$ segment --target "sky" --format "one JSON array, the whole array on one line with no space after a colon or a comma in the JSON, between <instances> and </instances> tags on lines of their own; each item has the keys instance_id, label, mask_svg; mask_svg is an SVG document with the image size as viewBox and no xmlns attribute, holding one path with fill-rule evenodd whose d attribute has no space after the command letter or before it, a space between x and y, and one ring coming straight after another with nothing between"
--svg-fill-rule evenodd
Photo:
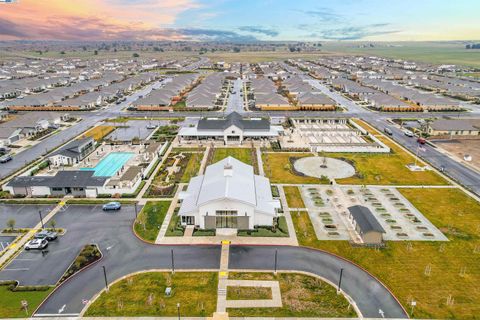
<instances>
[{"instance_id":1,"label":"sky","mask_svg":"<svg viewBox=\"0 0 480 320\"><path fill-rule=\"evenodd\" d=\"M261 40L272 41L426 41L449 40L480 40L480 35L480 0L282 0L74 0L17 0L13 3L4 3L0 0L0 40L144 40L251 41Z\"/></svg>"}]
</instances>

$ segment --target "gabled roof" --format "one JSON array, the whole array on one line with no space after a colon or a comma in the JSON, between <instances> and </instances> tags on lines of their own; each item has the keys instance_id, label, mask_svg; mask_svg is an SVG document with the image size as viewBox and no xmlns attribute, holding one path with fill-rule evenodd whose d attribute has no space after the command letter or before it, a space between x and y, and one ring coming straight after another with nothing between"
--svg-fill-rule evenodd
<instances>
[{"instance_id":1,"label":"gabled roof","mask_svg":"<svg viewBox=\"0 0 480 320\"><path fill-rule=\"evenodd\" d=\"M253 206L255 210L266 214L275 215L275 210L278 206L277 202L272 199L269 180L267 178L255 175L252 166L246 164L232 157L228 157L220 161L207 167L205 174L191 179L190 183L180 209L179 214L187 214L198 210L198 207L217 200L226 199L237 201Z\"/></svg>"},{"instance_id":2,"label":"gabled roof","mask_svg":"<svg viewBox=\"0 0 480 320\"><path fill-rule=\"evenodd\" d=\"M360 229L362 233L365 233L373 231L383 233L385 233L385 231L369 209L367 207L356 205L348 208L349 212L353 217Z\"/></svg>"},{"instance_id":3,"label":"gabled roof","mask_svg":"<svg viewBox=\"0 0 480 320\"><path fill-rule=\"evenodd\" d=\"M208 118L204 118L199 121L197 127L198 131L205 130L224 130L233 125L243 130L270 130L270 122L265 119L244 119L240 114L236 112L232 112L225 118L214 118L216 119Z\"/></svg>"},{"instance_id":4,"label":"gabled roof","mask_svg":"<svg viewBox=\"0 0 480 320\"><path fill-rule=\"evenodd\" d=\"M6 186L17 187L30 187L34 186L55 187L96 187L103 186L108 177L102 177L92 176L95 172L92 170L76 170L74 171L60 171L54 176L19 176L10 181Z\"/></svg>"}]
</instances>

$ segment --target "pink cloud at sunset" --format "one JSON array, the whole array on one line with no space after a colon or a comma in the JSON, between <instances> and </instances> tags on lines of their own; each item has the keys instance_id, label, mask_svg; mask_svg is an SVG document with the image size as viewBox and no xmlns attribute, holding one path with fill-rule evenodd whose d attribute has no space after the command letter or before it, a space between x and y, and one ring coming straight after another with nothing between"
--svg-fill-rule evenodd
<instances>
[{"instance_id":1,"label":"pink cloud at sunset","mask_svg":"<svg viewBox=\"0 0 480 320\"><path fill-rule=\"evenodd\" d=\"M200 7L192 0L164 0L130 1L92 0L71 1L53 0L40 1L36 0L22 0L16 3L0 5L0 39L6 40L25 39L48 40L52 39L61 40L101 40L134 39L169 40L184 39L186 36L167 26L174 23L177 15L187 10Z\"/></svg>"}]
</instances>

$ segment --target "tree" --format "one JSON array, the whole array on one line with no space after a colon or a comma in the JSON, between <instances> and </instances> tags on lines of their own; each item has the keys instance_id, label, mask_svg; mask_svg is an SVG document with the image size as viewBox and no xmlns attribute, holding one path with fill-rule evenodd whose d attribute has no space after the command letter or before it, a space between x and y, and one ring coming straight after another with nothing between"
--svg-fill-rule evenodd
<instances>
[{"instance_id":1,"label":"tree","mask_svg":"<svg viewBox=\"0 0 480 320\"><path fill-rule=\"evenodd\" d=\"M134 52L132 56L135 58L138 58L139 56L139 54L135 52L135 54Z\"/></svg>"},{"instance_id":2,"label":"tree","mask_svg":"<svg viewBox=\"0 0 480 320\"><path fill-rule=\"evenodd\" d=\"M242 50L238 47L234 47L233 50L233 52L238 53Z\"/></svg>"},{"instance_id":3,"label":"tree","mask_svg":"<svg viewBox=\"0 0 480 320\"><path fill-rule=\"evenodd\" d=\"M94 50L94 55L98 55L98 50Z\"/></svg>"},{"instance_id":4,"label":"tree","mask_svg":"<svg viewBox=\"0 0 480 320\"><path fill-rule=\"evenodd\" d=\"M14 229L16 223L15 219L9 219L7 222L7 227L12 230Z\"/></svg>"},{"instance_id":5,"label":"tree","mask_svg":"<svg viewBox=\"0 0 480 320\"><path fill-rule=\"evenodd\" d=\"M57 222L53 219L51 220L50 220L49 224L51 228L55 231L56 223Z\"/></svg>"},{"instance_id":6,"label":"tree","mask_svg":"<svg viewBox=\"0 0 480 320\"><path fill-rule=\"evenodd\" d=\"M65 51L61 51L60 54L64 55L65 53Z\"/></svg>"}]
</instances>

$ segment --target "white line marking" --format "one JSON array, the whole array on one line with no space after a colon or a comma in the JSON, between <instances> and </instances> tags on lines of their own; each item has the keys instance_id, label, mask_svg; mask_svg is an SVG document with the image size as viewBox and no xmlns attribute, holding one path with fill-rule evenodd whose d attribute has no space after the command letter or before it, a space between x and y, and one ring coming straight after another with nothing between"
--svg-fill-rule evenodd
<instances>
[{"instance_id":1,"label":"white line marking","mask_svg":"<svg viewBox=\"0 0 480 320\"><path fill-rule=\"evenodd\" d=\"M6 268L2 270L6 271L27 271L31 269L28 268Z\"/></svg>"}]
</instances>

